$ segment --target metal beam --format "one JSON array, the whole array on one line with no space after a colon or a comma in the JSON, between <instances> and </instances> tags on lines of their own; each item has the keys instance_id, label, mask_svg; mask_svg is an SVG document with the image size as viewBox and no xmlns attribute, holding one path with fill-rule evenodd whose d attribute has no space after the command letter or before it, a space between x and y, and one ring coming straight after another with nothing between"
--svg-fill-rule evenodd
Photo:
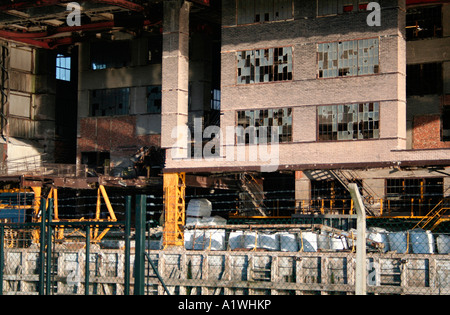
<instances>
[{"instance_id":1,"label":"metal beam","mask_svg":"<svg viewBox=\"0 0 450 315\"><path fill-rule=\"evenodd\" d=\"M20 10L32 7L42 7L58 5L63 4L67 4L74 1L68 0L42 0L38 1L31 1L15 3L11 3L9 4L0 6L0 11L15 10ZM138 4L130 1L124 0L85 0L85 2L97 3L102 4L108 5L112 5L127 9L133 11L142 12L145 8Z\"/></svg>"},{"instance_id":2,"label":"metal beam","mask_svg":"<svg viewBox=\"0 0 450 315\"><path fill-rule=\"evenodd\" d=\"M164 248L172 246L184 246L184 236L183 227L185 224L185 173L172 173L170 174L164 174L164 207L165 219L163 237L163 242Z\"/></svg>"}]
</instances>

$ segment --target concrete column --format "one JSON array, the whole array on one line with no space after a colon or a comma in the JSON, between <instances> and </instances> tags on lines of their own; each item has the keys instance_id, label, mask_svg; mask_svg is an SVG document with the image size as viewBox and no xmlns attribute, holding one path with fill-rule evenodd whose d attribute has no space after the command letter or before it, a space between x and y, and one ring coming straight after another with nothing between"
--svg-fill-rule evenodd
<instances>
[{"instance_id":1,"label":"concrete column","mask_svg":"<svg viewBox=\"0 0 450 315\"><path fill-rule=\"evenodd\" d=\"M364 205L358 187L355 183L351 183L349 186L350 193L354 202L357 215L357 229L356 252L356 265L355 288L355 295L367 295L367 273L366 250L366 215Z\"/></svg>"},{"instance_id":2,"label":"concrete column","mask_svg":"<svg viewBox=\"0 0 450 315\"><path fill-rule=\"evenodd\" d=\"M308 211L311 198L311 182L309 178L301 171L295 171L295 192L296 206L297 212L303 213Z\"/></svg>"},{"instance_id":3,"label":"concrete column","mask_svg":"<svg viewBox=\"0 0 450 315\"><path fill-rule=\"evenodd\" d=\"M445 198L449 198L450 196L450 176L446 176L445 178L444 176L444 196ZM450 167L446 167L445 172L448 173L450 172Z\"/></svg>"},{"instance_id":4,"label":"concrete column","mask_svg":"<svg viewBox=\"0 0 450 315\"><path fill-rule=\"evenodd\" d=\"M172 150L177 152L176 157L185 157L188 143L187 138L183 133L177 140L172 138L173 130L178 127L186 131L188 119L188 98L189 76L189 27L190 3L183 0L169 0L164 2L163 40L162 81L162 119L161 142L162 148L168 149L167 154L168 159L173 158Z\"/></svg>"}]
</instances>

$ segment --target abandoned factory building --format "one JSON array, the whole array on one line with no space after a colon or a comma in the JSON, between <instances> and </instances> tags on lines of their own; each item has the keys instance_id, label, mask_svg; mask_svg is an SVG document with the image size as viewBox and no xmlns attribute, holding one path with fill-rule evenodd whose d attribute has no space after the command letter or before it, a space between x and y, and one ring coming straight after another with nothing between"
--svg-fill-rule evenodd
<instances>
[{"instance_id":1,"label":"abandoned factory building","mask_svg":"<svg viewBox=\"0 0 450 315\"><path fill-rule=\"evenodd\" d=\"M354 212L347 184L358 183L370 217L424 217L450 194L450 5L449 1L391 0L366 1L362 0L98 0L73 2L56 0L36 1L0 1L0 128L1 182L4 190L18 189L45 196L51 187L67 197L87 194L101 186L117 195L147 191L155 196L153 210L156 217L173 210L164 203L163 192L182 185L186 199L204 196L213 202L213 210L228 218L269 217L297 218L319 215L350 215ZM174 231L184 222L181 217L171 223Z\"/></svg>"}]
</instances>

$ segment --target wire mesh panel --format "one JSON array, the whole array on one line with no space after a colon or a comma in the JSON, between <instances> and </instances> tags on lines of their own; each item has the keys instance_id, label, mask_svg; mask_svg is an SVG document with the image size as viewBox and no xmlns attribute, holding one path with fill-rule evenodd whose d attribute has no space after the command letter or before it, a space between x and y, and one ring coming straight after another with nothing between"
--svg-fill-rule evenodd
<instances>
[{"instance_id":1,"label":"wire mesh panel","mask_svg":"<svg viewBox=\"0 0 450 315\"><path fill-rule=\"evenodd\" d=\"M44 234L52 236L49 243L45 241L38 224L11 225L3 224L1 228L1 242L3 246L0 256L2 271L0 279L2 283L2 289L0 293L9 295L16 294L32 295L36 294L65 295L83 295L87 294L100 295L119 295L125 293L125 261L127 256L130 262L132 256L125 253L124 231L123 227L108 227L108 234L100 241L91 241L96 233L102 233L102 227L86 225L64 226L65 238L56 237L61 234L61 226L52 226L50 233L48 227ZM88 229L89 237L85 237Z\"/></svg>"},{"instance_id":2,"label":"wire mesh panel","mask_svg":"<svg viewBox=\"0 0 450 315\"><path fill-rule=\"evenodd\" d=\"M159 273L170 294L209 295L232 295L236 294L253 295L338 294L355 294L356 255L356 232L352 231L345 232L316 227L308 230L296 228L281 232L276 229L268 229L222 228L218 225L215 229L199 226L186 230L185 247L156 249L150 251ZM368 252L366 260L367 272L366 277L368 294L450 294L450 276L449 235L420 230L390 231L379 228L370 228L367 237ZM160 281L155 278L147 280L152 290L149 294L165 294Z\"/></svg>"}]
</instances>

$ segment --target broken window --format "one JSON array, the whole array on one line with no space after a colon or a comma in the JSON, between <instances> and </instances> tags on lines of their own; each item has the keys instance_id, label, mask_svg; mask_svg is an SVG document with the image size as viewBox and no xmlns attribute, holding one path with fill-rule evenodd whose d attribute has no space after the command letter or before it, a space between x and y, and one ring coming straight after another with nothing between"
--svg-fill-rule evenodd
<instances>
[{"instance_id":1,"label":"broken window","mask_svg":"<svg viewBox=\"0 0 450 315\"><path fill-rule=\"evenodd\" d=\"M147 89L147 113L154 113L156 114L161 113L162 99L162 93L161 86L148 86Z\"/></svg>"},{"instance_id":2,"label":"broken window","mask_svg":"<svg viewBox=\"0 0 450 315\"><path fill-rule=\"evenodd\" d=\"M270 143L272 139L272 127L278 128L279 142L292 142L292 108L282 108L278 109L269 109L253 110L237 111L237 126L243 128L244 133L237 134L237 144L256 144L261 142L260 140L263 136L266 140L266 143Z\"/></svg>"},{"instance_id":3,"label":"broken window","mask_svg":"<svg viewBox=\"0 0 450 315\"><path fill-rule=\"evenodd\" d=\"M373 38L371 39L326 43L318 44L318 74L319 78L325 78L351 76L375 74L379 73L379 42L378 38Z\"/></svg>"},{"instance_id":4,"label":"broken window","mask_svg":"<svg viewBox=\"0 0 450 315\"><path fill-rule=\"evenodd\" d=\"M375 139L379 138L379 103L372 102L370 103L366 103L342 105L319 106L318 111L319 141L329 141L367 139Z\"/></svg>"},{"instance_id":5,"label":"broken window","mask_svg":"<svg viewBox=\"0 0 450 315\"><path fill-rule=\"evenodd\" d=\"M442 123L442 140L445 141L450 141L450 105L445 105L447 106L443 106Z\"/></svg>"},{"instance_id":6,"label":"broken window","mask_svg":"<svg viewBox=\"0 0 450 315\"><path fill-rule=\"evenodd\" d=\"M90 96L90 108L91 116L106 116L123 115L127 115L129 111L129 100L130 88L119 88L116 89L92 90Z\"/></svg>"},{"instance_id":7,"label":"broken window","mask_svg":"<svg viewBox=\"0 0 450 315\"><path fill-rule=\"evenodd\" d=\"M237 23L240 25L244 24L259 23L292 19L293 17L293 0L238 0L237 7Z\"/></svg>"},{"instance_id":8,"label":"broken window","mask_svg":"<svg viewBox=\"0 0 450 315\"><path fill-rule=\"evenodd\" d=\"M101 41L91 43L90 55L91 59L91 66L93 70L98 70L110 68L118 68L128 66L131 64L131 41Z\"/></svg>"},{"instance_id":9,"label":"broken window","mask_svg":"<svg viewBox=\"0 0 450 315\"><path fill-rule=\"evenodd\" d=\"M71 79L71 57L67 57L61 54L58 54L56 60L56 78L57 80L70 81Z\"/></svg>"},{"instance_id":10,"label":"broken window","mask_svg":"<svg viewBox=\"0 0 450 315\"><path fill-rule=\"evenodd\" d=\"M367 6L370 1L366 0L318 0L317 9L317 16L321 16L334 15L352 12L365 11L367 10Z\"/></svg>"},{"instance_id":11,"label":"broken window","mask_svg":"<svg viewBox=\"0 0 450 315\"><path fill-rule=\"evenodd\" d=\"M241 51L237 53L237 65L238 69L237 74L237 83L242 84L263 83L268 82L292 80L292 71L293 67L292 60L292 47L282 47L280 48L271 48L246 51Z\"/></svg>"},{"instance_id":12,"label":"broken window","mask_svg":"<svg viewBox=\"0 0 450 315\"><path fill-rule=\"evenodd\" d=\"M443 78L442 63L427 63L425 64L407 65L407 96L424 95L436 94L441 95L443 87Z\"/></svg>"},{"instance_id":13,"label":"broken window","mask_svg":"<svg viewBox=\"0 0 450 315\"><path fill-rule=\"evenodd\" d=\"M430 6L410 8L407 10L406 17L406 34L407 40L411 40L434 37L442 37L442 8L441 4L436 6Z\"/></svg>"}]
</instances>

